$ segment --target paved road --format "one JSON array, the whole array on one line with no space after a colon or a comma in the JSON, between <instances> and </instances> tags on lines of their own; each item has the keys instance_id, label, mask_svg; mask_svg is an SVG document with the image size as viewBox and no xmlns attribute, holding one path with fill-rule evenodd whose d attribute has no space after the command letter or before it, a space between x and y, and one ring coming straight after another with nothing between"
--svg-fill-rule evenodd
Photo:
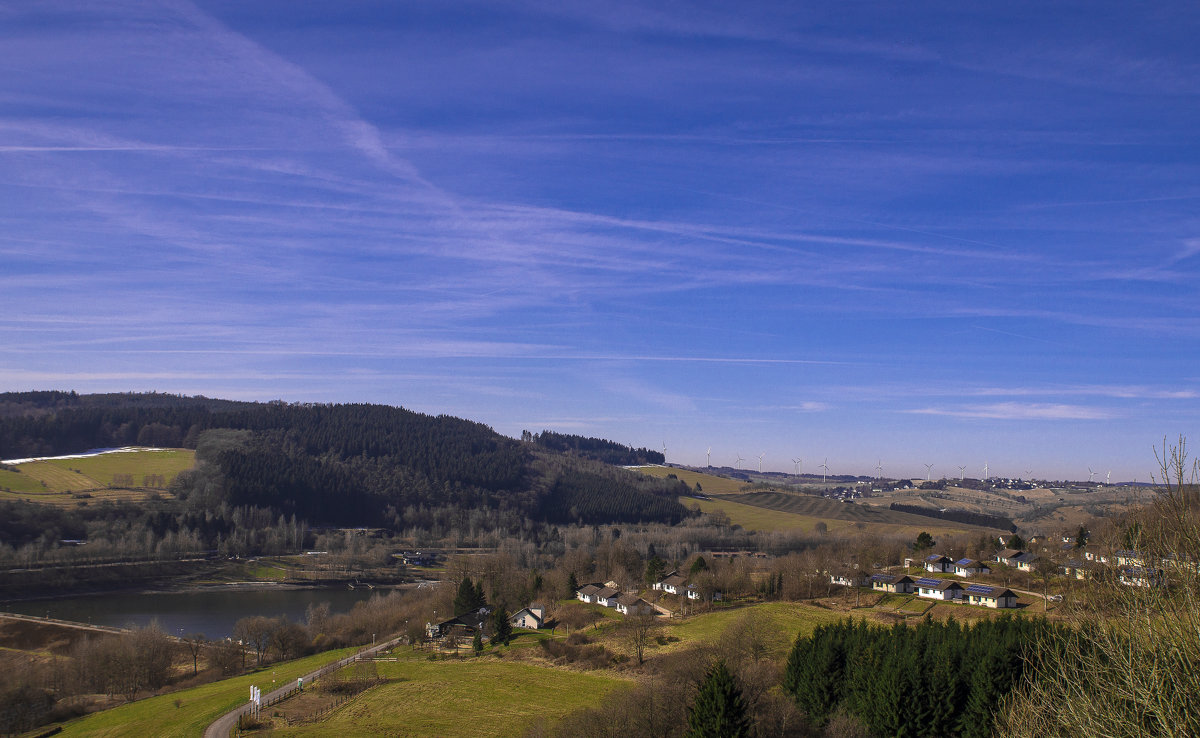
<instances>
[{"instance_id":1,"label":"paved road","mask_svg":"<svg viewBox=\"0 0 1200 738\"><path fill-rule=\"evenodd\" d=\"M320 676L350 663L359 657L375 653L392 648L400 643L402 638L398 637L366 648L352 655L322 667L302 677L305 684L310 684ZM208 726L204 733L204 738L228 738L237 723L239 716L247 712L249 708L248 700L249 690L245 690L247 702L238 708L222 716ZM263 707L289 692L296 686L293 681L262 696Z\"/></svg>"}]
</instances>

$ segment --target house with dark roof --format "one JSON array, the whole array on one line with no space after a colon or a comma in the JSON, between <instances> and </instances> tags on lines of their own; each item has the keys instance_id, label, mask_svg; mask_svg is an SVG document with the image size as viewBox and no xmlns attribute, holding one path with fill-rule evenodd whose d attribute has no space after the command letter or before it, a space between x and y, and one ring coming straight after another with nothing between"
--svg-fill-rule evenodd
<instances>
[{"instance_id":1,"label":"house with dark roof","mask_svg":"<svg viewBox=\"0 0 1200 738\"><path fill-rule=\"evenodd\" d=\"M1058 567L1059 573L1065 576L1081 580L1088 578L1092 571L1093 565L1089 562L1083 561L1073 558L1068 558Z\"/></svg>"},{"instance_id":2,"label":"house with dark roof","mask_svg":"<svg viewBox=\"0 0 1200 738\"><path fill-rule=\"evenodd\" d=\"M488 607L484 607L435 624L431 623L426 623L426 634L429 639L438 639L454 637L461 639L468 639L473 637L476 632L485 633L492 610Z\"/></svg>"},{"instance_id":3,"label":"house with dark roof","mask_svg":"<svg viewBox=\"0 0 1200 738\"><path fill-rule=\"evenodd\" d=\"M544 627L545 619L545 610L540 604L533 604L514 613L509 619L510 624L514 626L529 629L539 629Z\"/></svg>"},{"instance_id":4,"label":"house with dark roof","mask_svg":"<svg viewBox=\"0 0 1200 738\"><path fill-rule=\"evenodd\" d=\"M1017 567L1016 558L1024 552L1015 549L1005 548L995 554L995 562L1003 564L1014 567Z\"/></svg>"},{"instance_id":5,"label":"house with dark roof","mask_svg":"<svg viewBox=\"0 0 1200 738\"><path fill-rule=\"evenodd\" d=\"M581 586L576 592L577 599L587 603L594 603L596 594L603 588L600 584L592 583Z\"/></svg>"},{"instance_id":6,"label":"house with dark roof","mask_svg":"<svg viewBox=\"0 0 1200 738\"><path fill-rule=\"evenodd\" d=\"M617 597L615 601L615 607L618 612L627 615L653 614L654 610L653 606L637 595L632 593L626 593Z\"/></svg>"},{"instance_id":7,"label":"house with dark roof","mask_svg":"<svg viewBox=\"0 0 1200 738\"><path fill-rule=\"evenodd\" d=\"M848 587L859 587L866 586L868 579L859 573L849 574L844 573L842 574L829 574L830 583Z\"/></svg>"},{"instance_id":8,"label":"house with dark roof","mask_svg":"<svg viewBox=\"0 0 1200 738\"><path fill-rule=\"evenodd\" d=\"M1142 567L1146 566L1146 557L1142 552L1130 550L1119 550L1114 553L1117 566L1129 566Z\"/></svg>"},{"instance_id":9,"label":"house with dark roof","mask_svg":"<svg viewBox=\"0 0 1200 738\"><path fill-rule=\"evenodd\" d=\"M674 572L662 580L654 585L654 589L660 590L670 594L681 595L687 583L687 577Z\"/></svg>"},{"instance_id":10,"label":"house with dark roof","mask_svg":"<svg viewBox=\"0 0 1200 738\"><path fill-rule=\"evenodd\" d=\"M609 607L615 607L617 598L621 593L618 588L606 586L595 593L593 602Z\"/></svg>"},{"instance_id":11,"label":"house with dark roof","mask_svg":"<svg viewBox=\"0 0 1200 738\"><path fill-rule=\"evenodd\" d=\"M954 573L963 577L968 577L991 573L991 568L984 562L977 560L966 558L954 562Z\"/></svg>"},{"instance_id":12,"label":"house with dark roof","mask_svg":"<svg viewBox=\"0 0 1200 738\"><path fill-rule=\"evenodd\" d=\"M905 575L874 574L870 578L872 589L885 592L907 594L913 592L914 582L911 576Z\"/></svg>"},{"instance_id":13,"label":"house with dark roof","mask_svg":"<svg viewBox=\"0 0 1200 738\"><path fill-rule=\"evenodd\" d=\"M1037 555L1029 552L1022 552L1011 558L1018 569L1024 571L1031 571L1035 562L1040 558Z\"/></svg>"},{"instance_id":14,"label":"house with dark roof","mask_svg":"<svg viewBox=\"0 0 1200 738\"><path fill-rule=\"evenodd\" d=\"M998 609L1003 608L1013 608L1017 606L1017 596L1011 590L977 584L969 584L961 593L962 603Z\"/></svg>"},{"instance_id":15,"label":"house with dark roof","mask_svg":"<svg viewBox=\"0 0 1200 738\"><path fill-rule=\"evenodd\" d=\"M1148 588L1165 586L1166 582L1165 572L1161 569L1156 569L1140 566L1126 566L1119 569L1119 580L1122 585Z\"/></svg>"},{"instance_id":16,"label":"house with dark roof","mask_svg":"<svg viewBox=\"0 0 1200 738\"><path fill-rule=\"evenodd\" d=\"M919 578L915 582L916 593L918 597L948 601L952 601L958 598L963 589L962 585L953 580L933 578Z\"/></svg>"},{"instance_id":17,"label":"house with dark roof","mask_svg":"<svg viewBox=\"0 0 1200 738\"><path fill-rule=\"evenodd\" d=\"M923 563L924 569L930 572L946 573L954 571L954 560L944 555L934 554L926 558Z\"/></svg>"}]
</instances>

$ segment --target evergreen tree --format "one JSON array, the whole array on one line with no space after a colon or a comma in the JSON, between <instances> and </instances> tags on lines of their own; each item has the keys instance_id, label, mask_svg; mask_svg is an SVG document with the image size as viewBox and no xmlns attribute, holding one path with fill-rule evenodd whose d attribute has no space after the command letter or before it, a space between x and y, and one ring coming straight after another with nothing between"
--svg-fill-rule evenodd
<instances>
[{"instance_id":1,"label":"evergreen tree","mask_svg":"<svg viewBox=\"0 0 1200 738\"><path fill-rule=\"evenodd\" d=\"M717 662L707 673L699 688L695 701L689 711L687 738L742 738L750 735L751 725L741 693L723 660Z\"/></svg>"},{"instance_id":2,"label":"evergreen tree","mask_svg":"<svg viewBox=\"0 0 1200 738\"><path fill-rule=\"evenodd\" d=\"M568 591L567 596L570 597L574 597L579 588L579 585L575 574L572 570L569 575L566 586Z\"/></svg>"},{"instance_id":3,"label":"evergreen tree","mask_svg":"<svg viewBox=\"0 0 1200 738\"><path fill-rule=\"evenodd\" d=\"M644 579L647 584L652 584L660 580L667 564L662 559L655 555L648 560L645 567Z\"/></svg>"},{"instance_id":4,"label":"evergreen tree","mask_svg":"<svg viewBox=\"0 0 1200 738\"><path fill-rule=\"evenodd\" d=\"M476 656L480 655L483 649L483 645L482 641L481 632L477 629L474 634L472 645L473 651Z\"/></svg>"},{"instance_id":5,"label":"evergreen tree","mask_svg":"<svg viewBox=\"0 0 1200 738\"><path fill-rule=\"evenodd\" d=\"M453 603L455 617L477 610L485 604L482 600L481 586L476 586L469 577L465 577L460 583L458 590Z\"/></svg>"},{"instance_id":6,"label":"evergreen tree","mask_svg":"<svg viewBox=\"0 0 1200 738\"><path fill-rule=\"evenodd\" d=\"M492 638L493 643L508 645L512 637L512 626L509 620L509 613L502 607L497 607L492 614L493 635Z\"/></svg>"}]
</instances>

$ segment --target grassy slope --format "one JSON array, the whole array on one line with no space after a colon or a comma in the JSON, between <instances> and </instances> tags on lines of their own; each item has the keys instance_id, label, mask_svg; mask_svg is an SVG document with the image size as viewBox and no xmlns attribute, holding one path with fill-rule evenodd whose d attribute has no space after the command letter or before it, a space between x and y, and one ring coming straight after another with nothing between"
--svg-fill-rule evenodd
<instances>
[{"instance_id":1,"label":"grassy slope","mask_svg":"<svg viewBox=\"0 0 1200 738\"><path fill-rule=\"evenodd\" d=\"M737 494L747 483L741 480L734 479L686 470L660 466L637 467L635 471L651 476L663 478L670 474L674 474L680 479L694 488L697 483L701 484L703 494Z\"/></svg>"},{"instance_id":2,"label":"grassy slope","mask_svg":"<svg viewBox=\"0 0 1200 738\"><path fill-rule=\"evenodd\" d=\"M722 495L721 499L704 500L681 498L681 502L690 508L694 506L707 513L720 509L728 515L732 523L752 531L811 531L818 522L823 522L830 532L862 525L870 526L871 531L878 534L904 533L914 535L922 530L937 534L967 530L971 527L865 505L850 505L814 496L795 493L744 492L745 483L739 480L669 467L648 466L637 469L642 473L663 478L671 473L693 486L699 481L704 495ZM733 495L746 498L734 500Z\"/></svg>"},{"instance_id":3,"label":"grassy slope","mask_svg":"<svg viewBox=\"0 0 1200 738\"><path fill-rule=\"evenodd\" d=\"M848 615L844 612L833 611L803 603L787 602L765 602L750 607L725 609L688 618L682 622L668 626L663 633L680 638L679 644L671 644L670 648L683 648L700 644L715 644L729 627L752 612L763 617L769 625L768 629L772 655L777 657L785 655L798 635L811 633L817 626L845 619Z\"/></svg>"},{"instance_id":4,"label":"grassy slope","mask_svg":"<svg viewBox=\"0 0 1200 738\"><path fill-rule=\"evenodd\" d=\"M480 736L515 736L539 717L555 720L578 708L597 705L606 694L629 681L604 673L583 673L542 667L527 663L470 658L432 662L424 660L423 653L411 658L402 647L400 662L378 664L380 675L395 679L362 695L316 724L275 730L275 736L360 735L471 737Z\"/></svg>"},{"instance_id":5,"label":"grassy slope","mask_svg":"<svg viewBox=\"0 0 1200 738\"><path fill-rule=\"evenodd\" d=\"M76 505L80 500L72 495L86 489L94 501L113 500L139 501L146 498L148 493L140 490L107 490L115 474L132 474L135 485L141 485L145 474L161 474L168 485L179 472L192 468L194 464L194 451L183 449L120 453L79 459L65 459L31 462L15 466L18 471L0 471L0 488L10 488L12 492L0 492L0 499L23 499L62 506Z\"/></svg>"},{"instance_id":6,"label":"grassy slope","mask_svg":"<svg viewBox=\"0 0 1200 738\"><path fill-rule=\"evenodd\" d=\"M171 449L162 451L144 451L106 454L87 458L50 460L42 463L48 464L65 470L74 470L91 479L99 481L99 486L106 486L112 483L114 474L128 473L133 475L135 484L141 486L142 476L148 474L162 474L168 486L179 472L189 469L194 465L195 452L187 449Z\"/></svg>"},{"instance_id":7,"label":"grassy slope","mask_svg":"<svg viewBox=\"0 0 1200 738\"><path fill-rule=\"evenodd\" d=\"M272 677L280 686L310 671L350 653L352 649L332 651L285 663L272 665L255 674L245 675L178 692L142 700L98 713L64 724L61 736L199 736L213 720L248 700L250 684L260 686L264 692L270 691ZM177 699L182 701L181 707L174 707Z\"/></svg>"},{"instance_id":8,"label":"grassy slope","mask_svg":"<svg viewBox=\"0 0 1200 738\"><path fill-rule=\"evenodd\" d=\"M830 532L853 526L853 522L770 510L760 507L743 504L726 499L716 500L699 500L692 498L679 498L681 503L690 508L694 506L707 514L721 509L730 519L731 523L751 531L786 531L791 530L812 531L817 522L824 522Z\"/></svg>"}]
</instances>

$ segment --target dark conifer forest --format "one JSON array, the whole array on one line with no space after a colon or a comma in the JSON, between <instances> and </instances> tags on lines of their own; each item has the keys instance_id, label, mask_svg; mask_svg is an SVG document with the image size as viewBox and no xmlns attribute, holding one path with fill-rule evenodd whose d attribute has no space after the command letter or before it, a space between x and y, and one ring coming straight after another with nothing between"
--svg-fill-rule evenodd
<instances>
[{"instance_id":1,"label":"dark conifer forest","mask_svg":"<svg viewBox=\"0 0 1200 738\"><path fill-rule=\"evenodd\" d=\"M78 395L72 392L0 393L0 458L60 455L98 448L137 445L196 448L197 468L178 477L171 490L188 509L249 508L300 519L310 524L396 527L421 525L455 510L489 510L516 524L529 519L545 523L678 522L689 514L676 498L688 490L680 481L642 478L597 460L636 461L656 455L610 442L546 432L526 442L504 437L483 424L448 416L431 416L396 407L367 404L336 405L239 402L159 394Z\"/></svg>"},{"instance_id":2,"label":"dark conifer forest","mask_svg":"<svg viewBox=\"0 0 1200 738\"><path fill-rule=\"evenodd\" d=\"M782 686L810 718L819 723L842 711L857 717L875 735L904 736L991 736L994 711L1030 668L1035 668L1038 655L1029 648L1043 639L1053 629L1066 627L1030 618L1005 616L972 624L926 619L917 628L900 624L888 629L859 620L818 627L811 635L798 638L788 658Z\"/></svg>"}]
</instances>

